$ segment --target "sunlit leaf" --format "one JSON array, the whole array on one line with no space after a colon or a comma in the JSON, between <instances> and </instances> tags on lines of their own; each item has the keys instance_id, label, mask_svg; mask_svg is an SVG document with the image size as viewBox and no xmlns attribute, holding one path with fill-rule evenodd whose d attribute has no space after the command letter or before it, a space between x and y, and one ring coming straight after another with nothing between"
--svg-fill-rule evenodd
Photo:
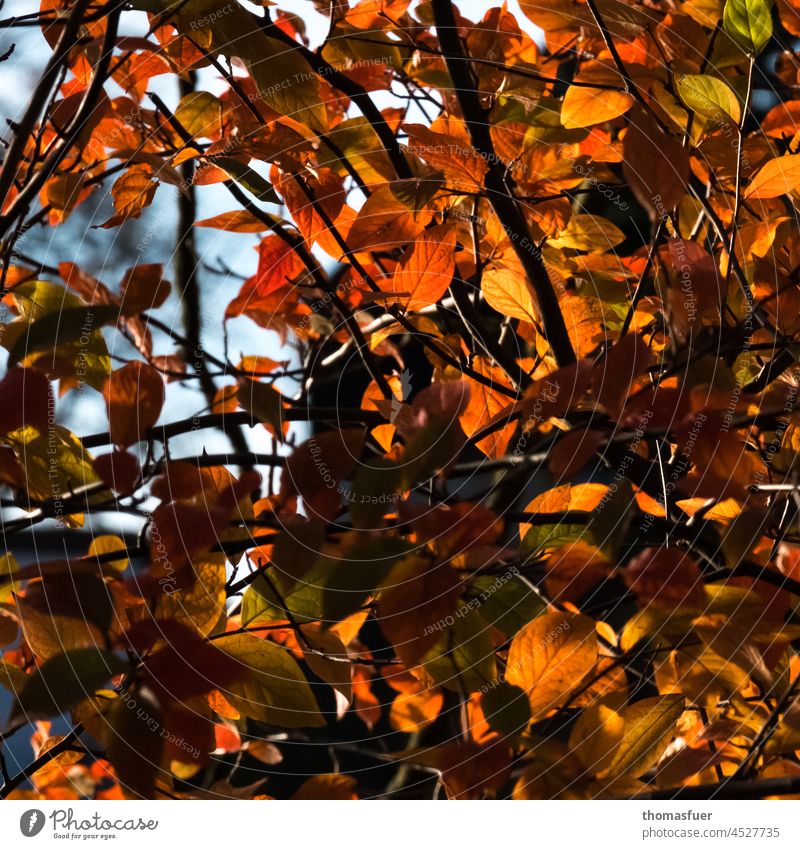
<instances>
[{"instance_id":1,"label":"sunlit leaf","mask_svg":"<svg viewBox=\"0 0 800 849\"><path fill-rule=\"evenodd\" d=\"M511 645L505 674L508 682L521 688L528 693L533 718L538 719L565 703L582 678L593 668L598 656L597 640L594 623L589 618L572 614L549 613L539 616L517 634Z\"/></svg>"},{"instance_id":2,"label":"sunlit leaf","mask_svg":"<svg viewBox=\"0 0 800 849\"><path fill-rule=\"evenodd\" d=\"M324 723L312 691L299 666L288 651L271 642L249 634L237 634L223 637L215 642L216 647L237 661L240 668L238 674L239 680L223 691L225 698L244 716L285 727L313 727Z\"/></svg>"},{"instance_id":3,"label":"sunlit leaf","mask_svg":"<svg viewBox=\"0 0 800 849\"><path fill-rule=\"evenodd\" d=\"M751 55L756 56L760 53L771 39L773 30L772 23L772 4L764 0L726 0L723 15L723 23L725 31L738 44Z\"/></svg>"},{"instance_id":4,"label":"sunlit leaf","mask_svg":"<svg viewBox=\"0 0 800 849\"><path fill-rule=\"evenodd\" d=\"M628 774L634 777L640 776L657 761L670 741L677 721L682 715L686 705L685 699L679 695L666 695L641 700L623 710L624 730L614 759L605 771L607 776L619 776Z\"/></svg>"}]
</instances>

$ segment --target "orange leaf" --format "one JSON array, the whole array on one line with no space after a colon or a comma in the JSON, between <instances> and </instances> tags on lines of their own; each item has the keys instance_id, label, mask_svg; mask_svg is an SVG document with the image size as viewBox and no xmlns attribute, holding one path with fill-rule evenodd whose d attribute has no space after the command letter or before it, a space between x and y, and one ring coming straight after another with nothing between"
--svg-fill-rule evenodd
<instances>
[{"instance_id":1,"label":"orange leaf","mask_svg":"<svg viewBox=\"0 0 800 849\"><path fill-rule=\"evenodd\" d=\"M755 175L745 191L745 197L749 199L768 199L778 197L796 190L800 184L800 154L777 157L766 163Z\"/></svg>"},{"instance_id":2,"label":"orange leaf","mask_svg":"<svg viewBox=\"0 0 800 849\"><path fill-rule=\"evenodd\" d=\"M380 594L377 617L384 635L394 644L396 654L408 666L414 665L439 639L446 627L445 620L455 612L460 586L458 575L449 565L436 564L425 558L406 558L393 568Z\"/></svg>"},{"instance_id":3,"label":"orange leaf","mask_svg":"<svg viewBox=\"0 0 800 849\"><path fill-rule=\"evenodd\" d=\"M104 391L113 443L122 448L126 448L141 440L145 432L157 422L164 402L165 393L163 381L157 370L146 364L137 361L128 364L114 372L107 380Z\"/></svg>"},{"instance_id":4,"label":"orange leaf","mask_svg":"<svg viewBox=\"0 0 800 849\"><path fill-rule=\"evenodd\" d=\"M455 231L448 225L437 225L423 232L412 245L403 258L401 266L392 277L390 290L396 294L400 302L409 310L421 309L437 302L451 283L455 266Z\"/></svg>"},{"instance_id":5,"label":"orange leaf","mask_svg":"<svg viewBox=\"0 0 800 849\"><path fill-rule=\"evenodd\" d=\"M116 180L111 190L114 206L117 214L100 226L107 228L116 226L128 218L138 218L141 214L142 210L152 202L158 183L152 177L152 170L149 165L138 164L132 166Z\"/></svg>"},{"instance_id":6,"label":"orange leaf","mask_svg":"<svg viewBox=\"0 0 800 849\"><path fill-rule=\"evenodd\" d=\"M505 679L528 692L534 720L542 718L552 710L566 703L570 694L597 662L598 652L595 623L587 617L561 612L541 615L524 627L513 640L509 652Z\"/></svg>"},{"instance_id":7,"label":"orange leaf","mask_svg":"<svg viewBox=\"0 0 800 849\"><path fill-rule=\"evenodd\" d=\"M625 113L634 104L634 99L629 93L585 86L572 85L567 91L562 104L561 117L562 124L568 129L584 128L611 120Z\"/></svg>"}]
</instances>

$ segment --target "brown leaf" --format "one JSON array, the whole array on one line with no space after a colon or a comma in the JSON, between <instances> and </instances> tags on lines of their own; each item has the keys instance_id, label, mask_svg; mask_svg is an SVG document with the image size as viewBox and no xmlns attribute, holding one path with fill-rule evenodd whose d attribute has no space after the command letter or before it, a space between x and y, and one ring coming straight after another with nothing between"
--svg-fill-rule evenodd
<instances>
[{"instance_id":1,"label":"brown leaf","mask_svg":"<svg viewBox=\"0 0 800 849\"><path fill-rule=\"evenodd\" d=\"M163 380L157 370L146 364L136 361L128 364L114 372L108 379L104 391L112 440L119 447L126 448L141 440L148 429L155 425L160 415L165 396Z\"/></svg>"}]
</instances>

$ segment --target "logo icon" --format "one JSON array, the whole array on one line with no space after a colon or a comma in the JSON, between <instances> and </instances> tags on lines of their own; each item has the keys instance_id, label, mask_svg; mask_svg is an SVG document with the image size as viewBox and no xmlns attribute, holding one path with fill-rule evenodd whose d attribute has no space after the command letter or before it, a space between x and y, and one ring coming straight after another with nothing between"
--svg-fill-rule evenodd
<instances>
[{"instance_id":1,"label":"logo icon","mask_svg":"<svg viewBox=\"0 0 800 849\"><path fill-rule=\"evenodd\" d=\"M37 809L31 809L24 812L20 819L20 828L21 832L24 836L31 837L38 835L42 830L45 824L46 818L43 812Z\"/></svg>"}]
</instances>

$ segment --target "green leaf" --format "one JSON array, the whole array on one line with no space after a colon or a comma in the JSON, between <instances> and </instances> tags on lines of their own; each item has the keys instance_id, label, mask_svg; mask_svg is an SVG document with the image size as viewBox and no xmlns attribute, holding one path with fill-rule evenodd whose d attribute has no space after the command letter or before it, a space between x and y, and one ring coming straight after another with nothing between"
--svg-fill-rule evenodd
<instances>
[{"instance_id":1,"label":"green leaf","mask_svg":"<svg viewBox=\"0 0 800 849\"><path fill-rule=\"evenodd\" d=\"M316 727L325 723L310 686L298 664L287 650L273 643L250 634L235 634L216 640L214 645L242 664L242 674L239 680L223 691L223 695L243 716L283 727Z\"/></svg>"},{"instance_id":2,"label":"green leaf","mask_svg":"<svg viewBox=\"0 0 800 849\"><path fill-rule=\"evenodd\" d=\"M622 478L603 500L603 509L594 512L586 526L586 530L591 536L596 546L601 549L613 559L625 538L630 523L636 513L636 506L635 497L631 483L628 479Z\"/></svg>"},{"instance_id":3,"label":"green leaf","mask_svg":"<svg viewBox=\"0 0 800 849\"><path fill-rule=\"evenodd\" d=\"M40 719L58 715L84 699L89 697L112 677L129 669L129 663L109 651L93 648L69 650L48 660L30 675L19 693L11 714L12 719L22 717L28 720Z\"/></svg>"},{"instance_id":4,"label":"green leaf","mask_svg":"<svg viewBox=\"0 0 800 849\"><path fill-rule=\"evenodd\" d=\"M486 621L503 632L510 639L527 624L546 610L547 604L518 574L507 579L502 576L478 576L470 581L470 588L465 594L465 600L470 601L476 599L480 601L479 610Z\"/></svg>"},{"instance_id":5,"label":"green leaf","mask_svg":"<svg viewBox=\"0 0 800 849\"><path fill-rule=\"evenodd\" d=\"M703 117L727 125L731 123L738 125L741 118L741 104L733 90L721 79L708 75L676 75L675 79L676 89L681 100L687 107Z\"/></svg>"},{"instance_id":6,"label":"green leaf","mask_svg":"<svg viewBox=\"0 0 800 849\"><path fill-rule=\"evenodd\" d=\"M622 243L626 237L613 223L604 218L595 215L585 214L572 215L566 227L558 233L558 239L551 239L550 243L553 247L573 249L592 252L593 251L604 252Z\"/></svg>"},{"instance_id":7,"label":"green leaf","mask_svg":"<svg viewBox=\"0 0 800 849\"><path fill-rule=\"evenodd\" d=\"M287 608L298 622L305 623L322 618L322 600L323 588L319 582L324 576L323 559L320 559L290 591L282 592L280 600L275 592L276 576L272 575L270 581L263 575L259 575L247 589L243 595L241 616L243 625L260 624L287 620Z\"/></svg>"},{"instance_id":8,"label":"green leaf","mask_svg":"<svg viewBox=\"0 0 800 849\"><path fill-rule=\"evenodd\" d=\"M490 626L477 610L467 610L466 615L455 617L455 622L423 659L424 668L436 684L457 692L469 693L478 691L495 681L497 676L493 644L490 635Z\"/></svg>"},{"instance_id":9,"label":"green leaf","mask_svg":"<svg viewBox=\"0 0 800 849\"><path fill-rule=\"evenodd\" d=\"M265 103L276 112L306 124L316 131L327 131L327 115L320 91L319 80L311 67L301 55L275 39L265 37L258 40L259 56L242 56Z\"/></svg>"},{"instance_id":10,"label":"green leaf","mask_svg":"<svg viewBox=\"0 0 800 849\"><path fill-rule=\"evenodd\" d=\"M767 0L727 0L723 14L723 25L726 32L738 45L750 55L754 57L761 52L771 39L773 32L771 5Z\"/></svg>"},{"instance_id":11,"label":"green leaf","mask_svg":"<svg viewBox=\"0 0 800 849\"><path fill-rule=\"evenodd\" d=\"M244 378L239 381L237 397L239 403L253 418L254 422L260 422L268 425L271 432L279 442L283 441L282 425L283 421L283 396L269 384Z\"/></svg>"},{"instance_id":12,"label":"green leaf","mask_svg":"<svg viewBox=\"0 0 800 849\"><path fill-rule=\"evenodd\" d=\"M355 477L352 494L347 497L355 526L369 527L376 523L392 504L396 504L400 499L400 494L449 464L463 443L464 439L457 417L448 422L434 417L426 427L412 434L406 441L406 450L401 463L393 459L379 458L360 468Z\"/></svg>"},{"instance_id":13,"label":"green leaf","mask_svg":"<svg viewBox=\"0 0 800 849\"><path fill-rule=\"evenodd\" d=\"M36 361L51 379L64 376L63 365L71 365L76 375L95 389L101 389L111 369L109 353L100 327L119 318L119 308L108 305L89 306L73 293L61 286L47 281L30 281L14 287L13 296L20 316L8 325L0 325L0 343L10 352L9 365L24 358L26 366Z\"/></svg>"},{"instance_id":14,"label":"green leaf","mask_svg":"<svg viewBox=\"0 0 800 849\"><path fill-rule=\"evenodd\" d=\"M242 624L287 620L286 608L298 622L321 620L324 625L330 625L343 620L360 608L384 580L395 563L411 551L415 546L401 539L383 536L371 538L360 538L338 557L331 553L318 555L310 566L301 568L301 564L281 566L289 551L297 558L301 556L297 550L298 546L291 546L279 540L273 555L269 576L259 576L244 594L242 605ZM313 556L309 551L305 556Z\"/></svg>"},{"instance_id":15,"label":"green leaf","mask_svg":"<svg viewBox=\"0 0 800 849\"><path fill-rule=\"evenodd\" d=\"M341 621L361 607L385 579L396 562L414 549L415 545L405 540L380 535L361 541L338 561L331 561L322 599L324 624L331 624Z\"/></svg>"},{"instance_id":16,"label":"green leaf","mask_svg":"<svg viewBox=\"0 0 800 849\"><path fill-rule=\"evenodd\" d=\"M45 350L57 349L65 344L88 334L86 328L96 330L104 325L115 322L119 317L119 308L114 305L99 305L94 307L86 306L68 307L58 312L51 312L27 326L27 332L21 332L9 350L9 367L30 355Z\"/></svg>"},{"instance_id":17,"label":"green leaf","mask_svg":"<svg viewBox=\"0 0 800 849\"><path fill-rule=\"evenodd\" d=\"M3 438L15 452L25 471L25 486L30 496L39 499L55 498L77 488L88 486L100 480L94 469L92 456L77 436L62 426L56 425L42 433L30 426L7 435ZM90 497L96 500L105 497L99 493ZM81 508L76 505L78 515Z\"/></svg>"},{"instance_id":18,"label":"green leaf","mask_svg":"<svg viewBox=\"0 0 800 849\"><path fill-rule=\"evenodd\" d=\"M0 657L0 684L13 694L20 692L29 678L22 669L16 665L7 661L2 657Z\"/></svg>"},{"instance_id":19,"label":"green leaf","mask_svg":"<svg viewBox=\"0 0 800 849\"><path fill-rule=\"evenodd\" d=\"M480 702L482 711L491 729L503 735L512 735L520 732L529 724L531 717L531 706L526 692L520 687L500 681L496 686L491 687L482 694Z\"/></svg>"},{"instance_id":20,"label":"green leaf","mask_svg":"<svg viewBox=\"0 0 800 849\"><path fill-rule=\"evenodd\" d=\"M571 524L554 522L553 524L532 525L527 531L521 545L521 553L524 560L536 558L551 550L587 537L587 530L586 525Z\"/></svg>"}]
</instances>

